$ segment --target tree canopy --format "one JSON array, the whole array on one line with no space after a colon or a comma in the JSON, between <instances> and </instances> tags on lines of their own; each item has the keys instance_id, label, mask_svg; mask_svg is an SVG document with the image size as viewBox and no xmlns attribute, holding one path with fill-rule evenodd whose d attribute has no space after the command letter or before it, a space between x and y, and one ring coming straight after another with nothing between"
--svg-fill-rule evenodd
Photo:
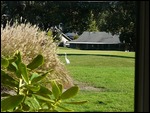
<instances>
[{"instance_id":1,"label":"tree canopy","mask_svg":"<svg viewBox=\"0 0 150 113\"><path fill-rule=\"evenodd\" d=\"M134 1L110 1L106 2L82 1L72 1L74 2L68 1L16 1L1 1L1 24L5 24L7 19L13 23L17 18L19 21L21 16L23 21L27 20L26 21L37 25L43 30L45 30L53 26L58 26L61 22L63 29L63 33L70 32L78 32L79 35L83 33L83 31L103 31L110 32L113 34L120 34L120 38L121 42L122 42L132 45L131 47L134 48L136 36L136 28L135 30L136 22L136 16L137 12L136 7L136 2Z\"/></svg>"}]
</instances>

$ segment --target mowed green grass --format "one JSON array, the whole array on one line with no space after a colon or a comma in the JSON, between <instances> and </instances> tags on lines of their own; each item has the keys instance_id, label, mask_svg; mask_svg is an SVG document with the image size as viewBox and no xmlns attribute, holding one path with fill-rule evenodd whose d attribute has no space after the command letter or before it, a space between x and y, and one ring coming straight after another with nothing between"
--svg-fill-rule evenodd
<instances>
[{"instance_id":1,"label":"mowed green grass","mask_svg":"<svg viewBox=\"0 0 150 113\"><path fill-rule=\"evenodd\" d=\"M135 56L135 52L113 51L83 50L79 50L67 48L58 48L58 54L60 59L65 65L69 72L71 77L76 81L86 84L94 88L101 89L99 90L84 90L80 89L78 94L69 101L76 101L87 100L88 102L82 105L63 105L66 106L72 109L77 112L133 112L134 110L134 84ZM65 62L64 54L66 51L67 55L67 56L71 63L68 66Z\"/></svg>"}]
</instances>

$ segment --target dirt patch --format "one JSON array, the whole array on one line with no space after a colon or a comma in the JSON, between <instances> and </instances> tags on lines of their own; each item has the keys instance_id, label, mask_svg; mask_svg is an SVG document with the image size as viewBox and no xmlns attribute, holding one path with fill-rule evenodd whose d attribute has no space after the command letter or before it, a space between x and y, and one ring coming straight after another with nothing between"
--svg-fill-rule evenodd
<instances>
[{"instance_id":1,"label":"dirt patch","mask_svg":"<svg viewBox=\"0 0 150 113\"><path fill-rule=\"evenodd\" d=\"M86 83L78 82L80 81L75 81L74 84L77 84L75 85L79 86L80 90L84 90L95 91L105 91L107 89L104 87L98 87L100 88L92 86Z\"/></svg>"}]
</instances>

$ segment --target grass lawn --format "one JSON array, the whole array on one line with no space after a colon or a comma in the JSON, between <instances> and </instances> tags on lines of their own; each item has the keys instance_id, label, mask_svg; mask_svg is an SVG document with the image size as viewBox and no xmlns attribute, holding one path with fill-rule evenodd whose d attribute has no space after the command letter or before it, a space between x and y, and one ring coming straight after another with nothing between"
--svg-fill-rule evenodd
<instances>
[{"instance_id":1,"label":"grass lawn","mask_svg":"<svg viewBox=\"0 0 150 113\"><path fill-rule=\"evenodd\" d=\"M134 67L135 59L135 52L113 51L108 51L86 50L79 50L67 48L58 48L58 53L59 57L61 60L66 66L71 76L79 87L80 88L79 93L73 98L69 100L72 101L77 101L86 100L89 102L82 105L67 105L68 108L72 108L74 111L79 112L129 112L133 112L134 110L134 73L135 65ZM67 54L67 56L71 63L69 65L65 64L65 60L64 55L65 51Z\"/></svg>"}]
</instances>

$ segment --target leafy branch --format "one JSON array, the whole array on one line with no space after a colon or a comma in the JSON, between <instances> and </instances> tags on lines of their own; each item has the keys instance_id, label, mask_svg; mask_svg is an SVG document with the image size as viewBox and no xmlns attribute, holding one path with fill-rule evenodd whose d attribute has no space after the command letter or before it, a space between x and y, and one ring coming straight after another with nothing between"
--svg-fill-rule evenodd
<instances>
[{"instance_id":1,"label":"leafy branch","mask_svg":"<svg viewBox=\"0 0 150 113\"><path fill-rule=\"evenodd\" d=\"M18 50L14 55L8 58L2 56L1 59L1 82L3 86L8 87L15 92L14 94L10 94L9 92L2 93L1 98L1 111L8 112L26 112L30 111L35 112L49 112L60 111L57 109L61 107L62 111L74 111L70 109L62 106L61 104L82 104L87 102L88 101L74 102L64 102L62 101L73 97L78 93L79 89L79 87L75 85L64 91L63 86L63 85L59 83L55 80L49 80L50 84L51 84L51 88L46 87L41 84L42 80L47 76L47 74L51 72L51 70L49 70L45 72L36 72L35 69L42 65L44 63L44 59L42 55L37 55L30 63L26 65L26 64L22 62L21 54ZM12 76L14 73L15 77Z\"/></svg>"}]
</instances>

